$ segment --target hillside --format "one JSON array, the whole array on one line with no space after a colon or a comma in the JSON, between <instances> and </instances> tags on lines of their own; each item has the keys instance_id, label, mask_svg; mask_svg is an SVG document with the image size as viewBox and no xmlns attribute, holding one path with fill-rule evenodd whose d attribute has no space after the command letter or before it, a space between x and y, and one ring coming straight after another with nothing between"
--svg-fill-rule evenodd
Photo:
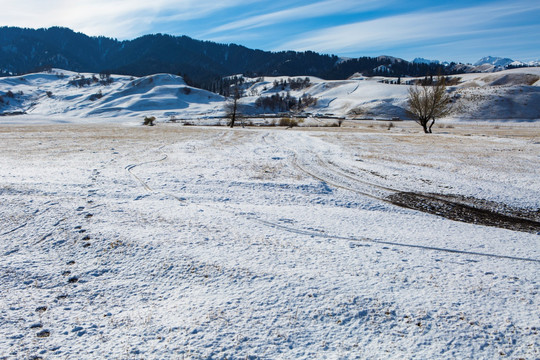
<instances>
[{"instance_id":1,"label":"hillside","mask_svg":"<svg viewBox=\"0 0 540 360\"><path fill-rule=\"evenodd\" d=\"M211 116L215 113L221 114L224 98L219 95L187 85L181 77L168 74L157 74L139 78L115 75L102 80L95 74L81 74L55 69L50 71L14 77L0 78L0 105L1 113L23 113L38 117L46 117L88 119L94 118L113 119L158 114L162 117L169 117L180 113L188 118L206 116Z\"/></svg>"},{"instance_id":2,"label":"hillside","mask_svg":"<svg viewBox=\"0 0 540 360\"><path fill-rule=\"evenodd\" d=\"M104 120L124 121L145 116L156 116L160 122L173 118L193 120L213 119L225 116L224 108L228 98L187 85L182 77L168 74L160 74L141 77L131 77L119 75L105 76L89 73L80 74L58 69L22 76L0 78L0 115L25 114L24 119L38 119L42 122L54 120L72 122ZM416 78L404 78L401 85L396 84L396 79L383 77L368 77L356 75L346 80L325 80L315 77L265 77L251 78L237 75L231 83L241 88L244 96L239 100L242 113L249 116L271 115L287 113L317 116L329 116L356 119L389 119L397 117L407 119L406 107L409 84ZM466 74L453 76L454 85L448 88L454 100L454 119L473 120L540 120L540 68L522 68L503 71L491 74ZM11 116L1 118L0 122L24 121Z\"/></svg>"}]
</instances>

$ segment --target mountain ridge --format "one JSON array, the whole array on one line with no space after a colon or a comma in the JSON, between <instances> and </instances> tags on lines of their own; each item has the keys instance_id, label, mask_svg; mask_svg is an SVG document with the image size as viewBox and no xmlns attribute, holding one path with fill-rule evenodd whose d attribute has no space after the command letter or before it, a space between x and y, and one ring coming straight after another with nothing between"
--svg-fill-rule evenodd
<instances>
[{"instance_id":1,"label":"mountain ridge","mask_svg":"<svg viewBox=\"0 0 540 360\"><path fill-rule=\"evenodd\" d=\"M67 28L53 27L46 29L27 29L12 27L0 27L0 69L3 75L14 75L28 73L50 68L61 68L79 72L104 72L137 76L144 76L156 73L169 73L182 75L188 82L203 88L214 90L219 86L219 78L241 73L250 76L314 76L330 79L345 79L355 73L363 73L367 75L378 75L375 69L383 64L391 70L387 75L394 76L422 76L426 74L447 73L447 69L437 64L416 64L390 56L364 57L349 59L341 59L337 56L320 54L310 51L301 52L289 51L271 52L253 49L234 44L221 44L208 41L195 40L186 36L174 36L163 34L145 35L135 39L121 41L104 37L90 37Z\"/></svg>"},{"instance_id":2,"label":"mountain ridge","mask_svg":"<svg viewBox=\"0 0 540 360\"><path fill-rule=\"evenodd\" d=\"M443 62L418 58L410 61L387 55L372 57L346 58L309 51L302 52L290 51L271 52L249 48L235 44L224 44L193 39L187 36L175 36L164 34L145 35L132 40L119 40L102 36L93 37L62 27L35 29L12 27L0 27L0 76L19 75L54 68L61 68L77 72L100 73L111 73L134 76L146 76L158 73L167 73L181 75L189 85L223 94L225 77L240 74L250 77L267 76L313 76L330 80L344 80L355 74L370 76L382 75L391 77L422 76L437 74L447 75L476 72L492 72L515 67L538 66L540 62L523 62L489 56L478 61L475 65Z\"/></svg>"}]
</instances>

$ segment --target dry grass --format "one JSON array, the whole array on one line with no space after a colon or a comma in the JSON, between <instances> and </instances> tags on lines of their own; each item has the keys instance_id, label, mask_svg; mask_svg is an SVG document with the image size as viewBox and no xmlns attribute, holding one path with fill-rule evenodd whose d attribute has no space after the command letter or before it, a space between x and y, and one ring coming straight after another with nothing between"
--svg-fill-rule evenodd
<instances>
[{"instance_id":1,"label":"dry grass","mask_svg":"<svg viewBox=\"0 0 540 360\"><path fill-rule=\"evenodd\" d=\"M407 155L424 153L429 150L436 155L453 154L461 158L486 156L483 151L490 150L490 156L506 156L510 153L534 155L540 141L540 124L534 123L488 124L465 124L457 123L438 128L434 134L428 135L421 133L422 129L416 123L407 121L395 122L392 131L388 131L388 122L380 121L349 121L347 127L317 128L295 128L291 131L307 132L331 142L337 142L344 146L359 147L369 150L367 156L383 159L394 158L402 153ZM108 153L112 151L131 152L140 144L141 148L158 148L163 145L201 138L215 137L213 144L215 148L236 146L253 141L260 141L261 132L283 130L262 128L226 130L222 128L210 127L184 127L173 124L160 124L154 127L114 125L0 125L0 149L4 157L21 158L42 154L52 155L58 153L64 156L88 151ZM522 149L499 139L521 139L527 145Z\"/></svg>"}]
</instances>

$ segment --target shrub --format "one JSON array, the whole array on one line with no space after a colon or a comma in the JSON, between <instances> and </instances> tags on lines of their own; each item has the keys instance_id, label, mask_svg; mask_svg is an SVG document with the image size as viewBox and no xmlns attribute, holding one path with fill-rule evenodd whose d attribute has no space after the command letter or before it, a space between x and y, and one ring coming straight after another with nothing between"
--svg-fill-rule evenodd
<instances>
[{"instance_id":1,"label":"shrub","mask_svg":"<svg viewBox=\"0 0 540 360\"><path fill-rule=\"evenodd\" d=\"M149 117L145 117L144 120L143 125L150 126L154 126L154 121L157 119L153 116Z\"/></svg>"},{"instance_id":2,"label":"shrub","mask_svg":"<svg viewBox=\"0 0 540 360\"><path fill-rule=\"evenodd\" d=\"M292 118L285 117L281 118L279 122L279 126L285 126L289 128L291 128L295 126L298 126L298 122L297 120L293 118Z\"/></svg>"},{"instance_id":3,"label":"shrub","mask_svg":"<svg viewBox=\"0 0 540 360\"><path fill-rule=\"evenodd\" d=\"M91 95L89 98L91 101L94 101L103 97L103 95L100 89L97 93Z\"/></svg>"},{"instance_id":4,"label":"shrub","mask_svg":"<svg viewBox=\"0 0 540 360\"><path fill-rule=\"evenodd\" d=\"M78 75L68 82L68 84L73 86L82 87L90 85L92 83L92 79L88 78L87 78L83 75Z\"/></svg>"}]
</instances>

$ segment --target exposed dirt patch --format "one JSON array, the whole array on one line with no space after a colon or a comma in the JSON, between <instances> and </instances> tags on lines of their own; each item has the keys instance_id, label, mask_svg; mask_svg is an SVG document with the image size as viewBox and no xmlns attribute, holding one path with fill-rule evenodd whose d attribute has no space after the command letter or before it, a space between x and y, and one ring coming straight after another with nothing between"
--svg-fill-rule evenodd
<instances>
[{"instance_id":1,"label":"exposed dirt patch","mask_svg":"<svg viewBox=\"0 0 540 360\"><path fill-rule=\"evenodd\" d=\"M390 195L387 199L392 203L396 205L441 216L452 220L487 226L492 226L512 230L540 234L540 210L532 210L512 208L506 205L479 199L456 195L422 194L410 192L400 192Z\"/></svg>"}]
</instances>

